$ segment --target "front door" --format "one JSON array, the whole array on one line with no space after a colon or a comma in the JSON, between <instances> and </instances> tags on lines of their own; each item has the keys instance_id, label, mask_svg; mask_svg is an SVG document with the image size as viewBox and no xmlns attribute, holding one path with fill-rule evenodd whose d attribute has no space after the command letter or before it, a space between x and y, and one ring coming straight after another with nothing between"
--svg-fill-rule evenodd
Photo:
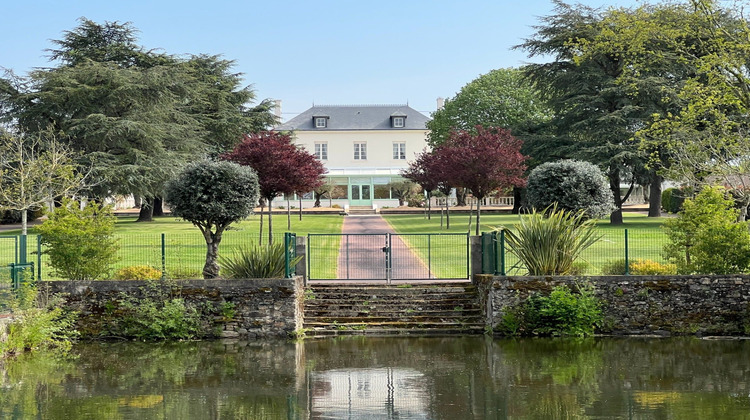
<instances>
[{"instance_id":1,"label":"front door","mask_svg":"<svg viewBox=\"0 0 750 420\"><path fill-rule=\"evenodd\" d=\"M351 188L350 195L350 206L372 206L372 200L371 185L367 184L353 184L349 187Z\"/></svg>"}]
</instances>

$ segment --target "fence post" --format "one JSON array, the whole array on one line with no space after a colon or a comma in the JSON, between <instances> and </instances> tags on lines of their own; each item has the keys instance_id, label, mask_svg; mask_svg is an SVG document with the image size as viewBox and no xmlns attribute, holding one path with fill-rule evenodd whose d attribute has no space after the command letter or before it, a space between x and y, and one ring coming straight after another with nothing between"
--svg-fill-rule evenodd
<instances>
[{"instance_id":1,"label":"fence post","mask_svg":"<svg viewBox=\"0 0 750 420\"><path fill-rule=\"evenodd\" d=\"M19 240L20 238L19 245L20 250L19 255L19 259L18 259L20 264L24 264L27 263L27 235L23 234L21 234Z\"/></svg>"},{"instance_id":2,"label":"fence post","mask_svg":"<svg viewBox=\"0 0 750 420\"><path fill-rule=\"evenodd\" d=\"M162 276L162 280L166 280L166 246L165 233L161 233L161 254Z\"/></svg>"},{"instance_id":3,"label":"fence post","mask_svg":"<svg viewBox=\"0 0 750 420\"><path fill-rule=\"evenodd\" d=\"M42 244L41 235L37 235L37 270L38 272L37 277L38 281L42 281Z\"/></svg>"},{"instance_id":4,"label":"fence post","mask_svg":"<svg viewBox=\"0 0 750 420\"><path fill-rule=\"evenodd\" d=\"M285 278L291 278L290 259L290 237L291 233L285 231L284 238L284 246L285 268Z\"/></svg>"},{"instance_id":5,"label":"fence post","mask_svg":"<svg viewBox=\"0 0 750 420\"><path fill-rule=\"evenodd\" d=\"M500 261L499 265L500 269L500 273L501 277L506 275L505 259L505 231L504 229L500 231L500 242L499 246L500 256L499 255Z\"/></svg>"},{"instance_id":6,"label":"fence post","mask_svg":"<svg viewBox=\"0 0 750 420\"><path fill-rule=\"evenodd\" d=\"M625 271L624 275L630 275L629 270L629 253L628 234L628 228L624 229L625 250Z\"/></svg>"}]
</instances>

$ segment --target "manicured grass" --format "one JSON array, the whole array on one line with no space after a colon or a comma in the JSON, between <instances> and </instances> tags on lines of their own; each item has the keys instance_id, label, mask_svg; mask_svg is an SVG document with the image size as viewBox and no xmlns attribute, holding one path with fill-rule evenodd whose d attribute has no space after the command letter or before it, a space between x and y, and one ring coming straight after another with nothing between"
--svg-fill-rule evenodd
<instances>
[{"instance_id":1,"label":"manicured grass","mask_svg":"<svg viewBox=\"0 0 750 420\"><path fill-rule=\"evenodd\" d=\"M638 259L648 259L663 262L662 251L666 238L661 228L664 218L649 218L642 214L634 213L624 213L624 225L614 226L607 220L598 221L598 227L602 237L596 244L584 252L582 259L587 265L585 274L599 274L603 264L611 261L625 258L625 229L628 229L628 256L631 261ZM384 216L397 233L456 233L468 231L469 216L465 214L451 215L451 229L441 227L440 214L429 220L421 214L407 215L392 215ZM494 214L481 216L481 232L490 232L496 227L505 226L511 228L519 222L519 215L498 215ZM516 257L506 249L506 267L509 274L522 274L526 271L520 266ZM413 247L423 261L427 260L425 255L415 243ZM463 250L453 247L451 254L462 254ZM473 235L475 225L473 224L470 234ZM472 223L477 222L474 217Z\"/></svg>"},{"instance_id":2,"label":"manicured grass","mask_svg":"<svg viewBox=\"0 0 750 420\"><path fill-rule=\"evenodd\" d=\"M206 244L199 229L188 222L169 216L156 218L153 222L139 223L135 221L137 217L118 217L115 235L120 244L119 261L113 269L134 265L148 265L161 269L162 265L162 233L164 234L165 262L167 272L178 273L182 276L199 277L205 261ZM300 236L310 233L340 233L344 217L337 215L304 215L300 222L298 215L291 215L291 230L287 230L287 219L285 214L275 215L273 216L274 228L274 241L284 241L284 232L290 231ZM246 220L232 225L223 235L219 254L228 256L232 254L232 249L242 245L257 242L259 238L259 215L253 215ZM0 265L6 265L14 260L13 239L0 238ZM32 228L29 232L28 245L28 260L37 263L37 243L36 230ZM42 261L42 279L54 278L44 255ZM262 242L267 244L268 238L267 218L264 218L264 229ZM331 266L326 267L336 273L336 258ZM19 235L20 231L4 232L4 235Z\"/></svg>"}]
</instances>

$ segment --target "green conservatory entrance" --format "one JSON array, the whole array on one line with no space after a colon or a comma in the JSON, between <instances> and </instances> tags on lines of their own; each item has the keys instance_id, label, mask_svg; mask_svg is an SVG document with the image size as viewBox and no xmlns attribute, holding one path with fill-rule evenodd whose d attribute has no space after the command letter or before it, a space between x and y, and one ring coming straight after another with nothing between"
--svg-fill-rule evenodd
<instances>
[{"instance_id":1,"label":"green conservatory entrance","mask_svg":"<svg viewBox=\"0 0 750 420\"><path fill-rule=\"evenodd\" d=\"M354 183L350 185L350 206L372 206L372 189L370 184L358 183Z\"/></svg>"}]
</instances>

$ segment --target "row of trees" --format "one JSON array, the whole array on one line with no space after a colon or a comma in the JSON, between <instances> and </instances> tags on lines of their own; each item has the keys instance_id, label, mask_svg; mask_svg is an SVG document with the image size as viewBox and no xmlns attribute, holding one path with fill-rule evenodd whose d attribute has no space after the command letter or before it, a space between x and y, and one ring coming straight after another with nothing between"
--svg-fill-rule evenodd
<instances>
[{"instance_id":1,"label":"row of trees","mask_svg":"<svg viewBox=\"0 0 750 420\"><path fill-rule=\"evenodd\" d=\"M43 153L60 146L68 150L78 173L87 173L86 188L79 192L96 201L115 195L134 195L144 199L140 220L150 220L154 208L160 209L164 186L187 163L205 157L215 157L232 150L246 133L258 132L276 123L271 101L265 100L252 107L255 95L250 86L241 86L242 75L232 72L233 62L217 56L205 55L175 56L156 50L148 50L137 43L136 31L129 23L107 22L100 24L83 18L75 29L65 32L62 39L53 41L55 48L48 50L53 67L37 69L22 77L8 70L0 80L0 120L14 139L34 139L34 146ZM13 152L30 150L27 142Z\"/></svg>"},{"instance_id":2,"label":"row of trees","mask_svg":"<svg viewBox=\"0 0 750 420\"><path fill-rule=\"evenodd\" d=\"M612 223L622 223L621 208L636 184L650 185L650 216L660 216L661 183L665 177L698 186L719 183L732 190L744 219L750 201L749 170L750 94L750 28L740 5L726 6L715 0L687 0L626 8L594 9L580 4L572 5L557 0L554 13L541 19L534 35L517 46L538 62L519 69L500 69L481 76L465 86L436 113L428 124L430 145L436 148L448 139L452 129L473 132L475 125L502 127L524 142L522 152L529 156L528 167L532 169L542 163L568 158L590 161L599 166L607 177L616 208L610 217Z\"/></svg>"}]
</instances>

